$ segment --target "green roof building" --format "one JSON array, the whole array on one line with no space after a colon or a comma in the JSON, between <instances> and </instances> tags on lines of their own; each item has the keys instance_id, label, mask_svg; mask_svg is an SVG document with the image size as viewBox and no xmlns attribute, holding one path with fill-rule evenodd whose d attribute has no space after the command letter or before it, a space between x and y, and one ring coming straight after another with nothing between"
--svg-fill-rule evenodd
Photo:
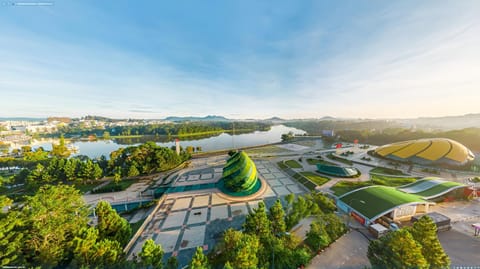
<instances>
[{"instance_id":1,"label":"green roof building","mask_svg":"<svg viewBox=\"0 0 480 269\"><path fill-rule=\"evenodd\" d=\"M256 167L254 163L244 151L238 151L231 156L227 161L226 165L223 169L223 173L220 188L224 192L230 195L237 196L242 196L249 195L254 193L260 189L261 183L258 177Z\"/></svg>"}]
</instances>

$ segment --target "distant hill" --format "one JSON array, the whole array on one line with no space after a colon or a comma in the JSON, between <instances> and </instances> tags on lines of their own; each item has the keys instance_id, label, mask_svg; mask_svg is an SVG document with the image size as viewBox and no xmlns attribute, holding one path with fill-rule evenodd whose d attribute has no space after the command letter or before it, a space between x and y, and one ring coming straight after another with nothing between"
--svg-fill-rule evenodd
<instances>
[{"instance_id":1,"label":"distant hill","mask_svg":"<svg viewBox=\"0 0 480 269\"><path fill-rule=\"evenodd\" d=\"M433 117L424 117L413 119L400 119L395 121L397 121L412 127L423 128L427 128L447 130L457 129L461 129L473 127L480 127L480 113L476 114L469 114L457 116Z\"/></svg>"},{"instance_id":2,"label":"distant hill","mask_svg":"<svg viewBox=\"0 0 480 269\"><path fill-rule=\"evenodd\" d=\"M325 116L319 119L320 120L335 120L335 118L330 116Z\"/></svg>"},{"instance_id":3,"label":"distant hill","mask_svg":"<svg viewBox=\"0 0 480 269\"><path fill-rule=\"evenodd\" d=\"M31 121L35 122L40 121L44 121L47 119L45 118L39 118L21 117L0 117L0 121Z\"/></svg>"},{"instance_id":4,"label":"distant hill","mask_svg":"<svg viewBox=\"0 0 480 269\"><path fill-rule=\"evenodd\" d=\"M210 115L203 117L195 117L189 116L191 117L180 117L172 116L165 118L165 120L175 122L194 121L230 121L230 120L222 116Z\"/></svg>"},{"instance_id":5,"label":"distant hill","mask_svg":"<svg viewBox=\"0 0 480 269\"><path fill-rule=\"evenodd\" d=\"M279 117L273 116L275 117L270 117L272 118L265 119L265 121L278 122L276 123L281 122L285 122L286 120Z\"/></svg>"}]
</instances>

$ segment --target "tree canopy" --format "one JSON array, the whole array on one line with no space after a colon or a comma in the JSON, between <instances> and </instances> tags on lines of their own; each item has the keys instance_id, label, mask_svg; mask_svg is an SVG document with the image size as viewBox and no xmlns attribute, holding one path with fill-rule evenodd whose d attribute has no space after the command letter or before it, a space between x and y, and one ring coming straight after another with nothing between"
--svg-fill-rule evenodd
<instances>
[{"instance_id":1,"label":"tree canopy","mask_svg":"<svg viewBox=\"0 0 480 269\"><path fill-rule=\"evenodd\" d=\"M127 244L131 236L132 232L131 227L127 221L123 218L119 216L117 212L113 209L109 203L105 201L100 201L97 205L95 211L97 215L98 219L97 229L99 230L99 235L101 239L108 239L117 241L123 246Z\"/></svg>"},{"instance_id":2,"label":"tree canopy","mask_svg":"<svg viewBox=\"0 0 480 269\"><path fill-rule=\"evenodd\" d=\"M437 228L435 224L431 218L427 214L417 221L414 224L412 228L408 230L411 233L414 240L418 242L422 247L422 253L424 257L430 266L430 268L450 268L450 260L448 256L445 252L438 239L437 232Z\"/></svg>"},{"instance_id":3,"label":"tree canopy","mask_svg":"<svg viewBox=\"0 0 480 269\"><path fill-rule=\"evenodd\" d=\"M163 266L162 261L164 253L163 249L161 245L157 245L153 240L154 239L149 239L147 240L146 240L142 247L142 248L141 252L137 255L141 258L141 262L144 266L148 267L150 266L156 269L161 269Z\"/></svg>"}]
</instances>

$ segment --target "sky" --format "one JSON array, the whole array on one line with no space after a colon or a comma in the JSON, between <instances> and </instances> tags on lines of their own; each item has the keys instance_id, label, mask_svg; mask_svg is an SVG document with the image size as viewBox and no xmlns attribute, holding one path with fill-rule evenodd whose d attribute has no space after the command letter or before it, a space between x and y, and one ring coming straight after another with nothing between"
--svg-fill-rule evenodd
<instances>
[{"instance_id":1,"label":"sky","mask_svg":"<svg viewBox=\"0 0 480 269\"><path fill-rule=\"evenodd\" d=\"M336 1L273 1L221 0L137 1L108 0L102 1L43 1L52 5L25 5L18 1L0 1L0 117L32 117L97 115L118 118L164 118L168 116L193 116L220 115L230 118L319 118L325 116L356 118L412 118L422 116L438 116L480 113L480 1L407 1L376 1L372 0Z\"/></svg>"}]
</instances>

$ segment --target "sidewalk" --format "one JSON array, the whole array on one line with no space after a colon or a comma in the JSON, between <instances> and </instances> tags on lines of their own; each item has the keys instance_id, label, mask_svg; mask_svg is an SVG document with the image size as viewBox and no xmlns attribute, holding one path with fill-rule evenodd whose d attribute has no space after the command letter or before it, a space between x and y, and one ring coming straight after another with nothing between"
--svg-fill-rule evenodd
<instances>
[{"instance_id":1,"label":"sidewalk","mask_svg":"<svg viewBox=\"0 0 480 269\"><path fill-rule=\"evenodd\" d=\"M353 230L342 237L335 242L322 252L313 258L311 262L307 267L311 269L315 268L334 269L340 268L345 269L362 268L369 267L370 263L367 257L367 253L369 241L360 233L357 231Z\"/></svg>"}]
</instances>

